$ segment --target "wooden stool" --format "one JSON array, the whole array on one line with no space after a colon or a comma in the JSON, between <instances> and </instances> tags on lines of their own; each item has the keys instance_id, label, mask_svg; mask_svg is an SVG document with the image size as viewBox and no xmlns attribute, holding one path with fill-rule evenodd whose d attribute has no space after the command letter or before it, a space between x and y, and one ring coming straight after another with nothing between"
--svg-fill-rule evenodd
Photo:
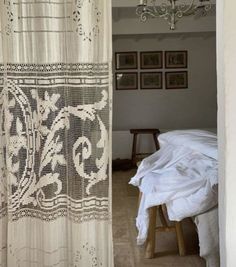
<instances>
[{"instance_id":1,"label":"wooden stool","mask_svg":"<svg viewBox=\"0 0 236 267\"><path fill-rule=\"evenodd\" d=\"M156 232L166 232L166 233L175 231L177 240L179 255L184 256L186 252L185 244L183 234L181 222L172 222L175 224L172 226L170 226L165 216L164 211L166 210L166 206L164 204L162 205L156 206L149 208L149 222L148 233L145 250L145 258L149 259L154 258L155 248L155 238ZM133 142L132 157L132 161L135 165L137 161L137 155L147 155L147 153L136 153L137 137L138 134L152 134L155 144L157 151L159 148L159 144L156 136L160 133L159 129L130 129L130 133L134 134ZM162 226L156 226L157 216L159 216ZM141 200L142 192L139 195L139 204Z\"/></svg>"},{"instance_id":2,"label":"wooden stool","mask_svg":"<svg viewBox=\"0 0 236 267\"><path fill-rule=\"evenodd\" d=\"M150 153L137 153L137 138L138 134L151 134L153 137L156 149L157 150L159 150L159 143L157 137L158 133L159 135L160 133L159 129L130 129L130 133L133 134L133 139L132 156L132 162L135 166L137 162L137 156L144 155L150 155Z\"/></svg>"},{"instance_id":3,"label":"wooden stool","mask_svg":"<svg viewBox=\"0 0 236 267\"><path fill-rule=\"evenodd\" d=\"M177 240L179 254L180 256L184 256L186 255L186 251L181 222L174 222L174 226L169 226L163 211L164 210L166 209L165 205L159 205L161 206L156 206L149 208L149 221L148 234L146 242L145 251L145 258L149 259L154 258L155 248L155 236L156 232L166 232L166 233L175 231ZM159 216L162 226L156 226L157 215L160 215ZM139 203L140 203L142 195L140 192L139 197Z\"/></svg>"}]
</instances>

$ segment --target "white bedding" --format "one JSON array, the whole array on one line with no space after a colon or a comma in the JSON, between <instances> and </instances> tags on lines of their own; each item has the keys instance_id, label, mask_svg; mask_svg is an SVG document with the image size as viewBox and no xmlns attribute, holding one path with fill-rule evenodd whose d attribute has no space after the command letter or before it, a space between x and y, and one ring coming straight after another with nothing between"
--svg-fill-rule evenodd
<instances>
[{"instance_id":1,"label":"white bedding","mask_svg":"<svg viewBox=\"0 0 236 267\"><path fill-rule=\"evenodd\" d=\"M203 130L193 129L191 130L180 130L170 131L164 134L159 135L158 139L162 148L165 144L169 144L183 146L199 152L207 156L217 160L218 158L217 136L215 133Z\"/></svg>"},{"instance_id":2,"label":"white bedding","mask_svg":"<svg viewBox=\"0 0 236 267\"><path fill-rule=\"evenodd\" d=\"M137 244L143 244L147 237L149 220L148 213L148 208L166 203L168 215L170 220L179 221L186 217L190 217L206 211L217 204L217 193L214 186L218 183L217 170L217 142L216 135L209 132L197 130L187 131L175 131L166 133L159 136L161 149L151 156L143 160L135 176L131 179L130 184L138 186L143 195L140 205L136 223L139 233L137 239Z\"/></svg>"},{"instance_id":3,"label":"white bedding","mask_svg":"<svg viewBox=\"0 0 236 267\"><path fill-rule=\"evenodd\" d=\"M199 239L200 252L200 256L204 258L206 261L206 266L209 267L220 267L219 240L219 236L218 215L218 208L217 206L212 209L206 212L195 217L194 221L197 227Z\"/></svg>"}]
</instances>

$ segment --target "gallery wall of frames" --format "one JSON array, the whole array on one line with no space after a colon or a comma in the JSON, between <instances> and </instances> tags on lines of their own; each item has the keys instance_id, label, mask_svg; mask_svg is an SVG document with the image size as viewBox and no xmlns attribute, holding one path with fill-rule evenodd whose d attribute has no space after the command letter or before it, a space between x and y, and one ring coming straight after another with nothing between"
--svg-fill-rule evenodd
<instances>
[{"instance_id":1,"label":"gallery wall of frames","mask_svg":"<svg viewBox=\"0 0 236 267\"><path fill-rule=\"evenodd\" d=\"M115 89L118 90L147 90L158 89L156 90L165 89L188 89L188 51L144 51L140 52L132 51L127 52L116 52L114 61L115 67Z\"/></svg>"}]
</instances>

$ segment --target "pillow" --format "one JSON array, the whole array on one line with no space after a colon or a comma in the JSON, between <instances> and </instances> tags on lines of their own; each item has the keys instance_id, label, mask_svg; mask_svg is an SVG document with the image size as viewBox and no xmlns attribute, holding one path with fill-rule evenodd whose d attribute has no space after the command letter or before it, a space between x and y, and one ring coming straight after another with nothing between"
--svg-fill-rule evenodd
<instances>
[{"instance_id":1,"label":"pillow","mask_svg":"<svg viewBox=\"0 0 236 267\"><path fill-rule=\"evenodd\" d=\"M167 144L171 144L177 146L183 146L199 152L209 157L213 158L217 160L218 158L217 138L216 134L208 131L202 130L192 129L194 130L180 130L170 131L166 133L160 134L158 138L160 143L161 148Z\"/></svg>"}]
</instances>

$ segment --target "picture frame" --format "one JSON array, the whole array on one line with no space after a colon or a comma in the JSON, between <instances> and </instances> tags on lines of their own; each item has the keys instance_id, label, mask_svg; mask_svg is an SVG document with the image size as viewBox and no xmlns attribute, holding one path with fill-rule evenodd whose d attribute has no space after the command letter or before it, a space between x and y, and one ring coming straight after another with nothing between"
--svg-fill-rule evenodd
<instances>
[{"instance_id":1,"label":"picture frame","mask_svg":"<svg viewBox=\"0 0 236 267\"><path fill-rule=\"evenodd\" d=\"M140 57L141 69L162 69L163 67L163 52L161 51L146 51L144 52L140 52Z\"/></svg>"},{"instance_id":2,"label":"picture frame","mask_svg":"<svg viewBox=\"0 0 236 267\"><path fill-rule=\"evenodd\" d=\"M186 51L165 51L165 67L166 69L187 68L188 64L188 52Z\"/></svg>"},{"instance_id":3,"label":"picture frame","mask_svg":"<svg viewBox=\"0 0 236 267\"><path fill-rule=\"evenodd\" d=\"M138 68L137 53L138 52L116 52L115 55L115 66L116 70L123 70L136 69Z\"/></svg>"},{"instance_id":4,"label":"picture frame","mask_svg":"<svg viewBox=\"0 0 236 267\"><path fill-rule=\"evenodd\" d=\"M116 73L115 77L116 89L117 90L137 90L138 88L138 76L137 72L118 72L120 73Z\"/></svg>"},{"instance_id":5,"label":"picture frame","mask_svg":"<svg viewBox=\"0 0 236 267\"><path fill-rule=\"evenodd\" d=\"M166 72L165 75L165 79L166 89L184 89L188 88L188 72L186 71L177 71L175 72Z\"/></svg>"},{"instance_id":6,"label":"picture frame","mask_svg":"<svg viewBox=\"0 0 236 267\"><path fill-rule=\"evenodd\" d=\"M150 89L163 89L162 72L141 72L140 75L140 89L145 89L143 90Z\"/></svg>"}]
</instances>

